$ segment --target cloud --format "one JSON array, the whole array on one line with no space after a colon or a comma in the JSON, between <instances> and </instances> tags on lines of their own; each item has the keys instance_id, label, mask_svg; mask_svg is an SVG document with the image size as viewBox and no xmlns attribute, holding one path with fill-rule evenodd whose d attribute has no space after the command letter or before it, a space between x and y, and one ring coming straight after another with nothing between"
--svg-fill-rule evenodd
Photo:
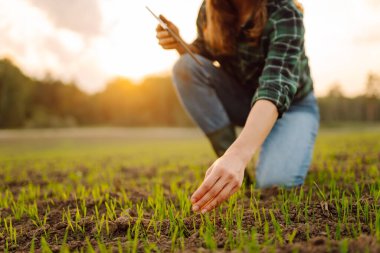
<instances>
[{"instance_id":1,"label":"cloud","mask_svg":"<svg viewBox=\"0 0 380 253\"><path fill-rule=\"evenodd\" d=\"M88 38L94 37L100 35L102 31L102 16L98 0L29 0L30 3L44 12L52 23L58 28L62 28L67 29L80 34Z\"/></svg>"},{"instance_id":2,"label":"cloud","mask_svg":"<svg viewBox=\"0 0 380 253\"><path fill-rule=\"evenodd\" d=\"M11 35L12 31L12 27L9 25L3 25L5 26L0 26L0 34L2 34L2 39L1 37L0 45L1 49L0 52L9 57L8 54L12 54L16 52L20 54L25 54L26 52L25 44L18 40L14 39Z\"/></svg>"},{"instance_id":3,"label":"cloud","mask_svg":"<svg viewBox=\"0 0 380 253\"><path fill-rule=\"evenodd\" d=\"M1 36L0 43L0 58L6 57L11 59L28 75L38 78L42 78L48 73L55 77L67 81L77 81L79 86L88 91L98 90L103 86L107 76L100 67L97 56L92 47L92 43L102 36L92 39L87 36L95 36L96 33L87 31L84 38L83 33L65 27L58 28L58 25L54 24L49 16L44 14L41 9L31 5L24 0L0 0L0 32ZM15 12L4 11L8 9L13 9L18 10Z\"/></svg>"}]
</instances>

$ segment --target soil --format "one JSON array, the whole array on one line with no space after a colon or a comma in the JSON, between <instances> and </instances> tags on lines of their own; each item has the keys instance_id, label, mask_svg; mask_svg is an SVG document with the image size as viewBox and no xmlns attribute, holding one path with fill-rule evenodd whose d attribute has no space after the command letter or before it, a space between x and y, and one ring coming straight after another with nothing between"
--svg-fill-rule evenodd
<instances>
[{"instance_id":1,"label":"soil","mask_svg":"<svg viewBox=\"0 0 380 253\"><path fill-rule=\"evenodd\" d=\"M363 234L352 236L350 228L356 225L356 204L353 204L352 210L348 215L346 225L338 224L335 206L322 201L315 193L307 209L307 215L313 218L313 222L305 223L305 215L300 215L295 212L295 207L290 209L290 224L287 224L286 220L279 209L274 208L278 195L283 193L281 189L273 188L256 192L260 208L265 207L265 212L261 211L263 218L270 220L269 209L274 213L284 235L296 232L292 244L287 238L283 243L276 246L275 252L340 252L343 239L349 252L380 252L380 245L368 226L363 224L361 228ZM17 245L10 245L10 251L17 252L29 252L33 239L37 253L41 247L39 238L49 233L47 240L53 252L59 252L62 242L66 236L67 246L70 250L85 248L90 244L95 248L97 247L97 232L93 218L95 205L100 206L99 211L100 215L107 212L104 202L98 203L92 199L86 199L87 217L82 218L79 224L85 228L85 233L73 233L66 221L62 220L63 212L70 211L71 216L75 218L75 206L80 200L70 198L66 201L38 200L37 204L41 219L45 211L49 206L50 210L45 225L37 228L31 219L25 216L18 220L13 219L13 226L17 231ZM116 251L119 240L124 247L133 243L127 240L126 234L129 228L137 222L137 210L131 209L126 213L116 209L116 219L109 222L109 236L104 228L100 233L102 240L110 247L114 246ZM172 239L169 233L170 223L168 218L154 223L151 220L153 213L146 212L141 222L141 231L152 242L156 244L161 251L166 252L171 250ZM185 252L208 252L198 230L201 223L201 216L197 213L183 220L185 227ZM250 231L255 227L257 234L257 239L260 244L265 241L265 229L263 225L255 221L253 211L247 208L244 213L242 227L243 231ZM42 190L48 183L40 175L30 170L30 181L25 182L15 181L8 182L4 187L10 190L17 195L21 188L31 183L38 185ZM218 248L217 252L233 250L224 247L227 239L226 232L222 226L221 217L215 217L217 229L215 239ZM150 194L144 190L133 187L134 188L125 188L133 203L139 203L143 200L147 200ZM146 170L139 168L123 168L119 171L131 175L138 176L142 173L148 177L156 175L157 169L153 168ZM380 206L379 202L370 197L368 187L364 187L361 201L374 205ZM123 177L114 182L115 192L109 193L111 198L120 196L119 190L123 187ZM63 172L53 173L49 180L58 181L68 176ZM339 183L339 188L348 192L353 191L352 185L343 181ZM1 220L12 215L11 208L0 209ZM341 238L337 238L334 232L329 235L325 234L327 224L331 231L336 231L337 226L340 226ZM246 198L240 199L242 205L249 206L250 191L246 189ZM6 240L5 236L0 233L0 251L4 250ZM270 223L268 238L275 238L274 225ZM153 225L160 229L161 235L157 238L154 232ZM273 252L272 248L263 247L262 252ZM85 174L88 169L81 166L78 170ZM144 244L138 243L138 251L143 251ZM169 191L165 192L165 198L171 198ZM171 189L163 182L164 189ZM343 155L336 158L347 159ZM310 173L317 173L313 168ZM307 185L302 189L307 192ZM372 212L369 216L374 217Z\"/></svg>"}]
</instances>

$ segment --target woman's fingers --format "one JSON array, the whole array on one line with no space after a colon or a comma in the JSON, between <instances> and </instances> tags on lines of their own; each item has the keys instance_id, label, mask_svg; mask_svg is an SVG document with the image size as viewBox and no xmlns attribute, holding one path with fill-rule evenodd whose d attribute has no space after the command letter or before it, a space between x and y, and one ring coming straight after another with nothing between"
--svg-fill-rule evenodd
<instances>
[{"instance_id":1,"label":"woman's fingers","mask_svg":"<svg viewBox=\"0 0 380 253\"><path fill-rule=\"evenodd\" d=\"M233 184L227 184L222 190L215 198L210 201L203 207L202 208L202 213L208 212L212 210L217 207L226 200L238 190L239 188Z\"/></svg>"},{"instance_id":2,"label":"woman's fingers","mask_svg":"<svg viewBox=\"0 0 380 253\"><path fill-rule=\"evenodd\" d=\"M179 45L178 43L172 35L160 25L159 24L156 28L156 36L159 41L159 44L165 49L178 49ZM179 34L179 30L178 29L173 23L168 20L162 15L160 15L160 19L165 23L167 24L167 25L174 33Z\"/></svg>"},{"instance_id":3,"label":"woman's fingers","mask_svg":"<svg viewBox=\"0 0 380 253\"><path fill-rule=\"evenodd\" d=\"M209 211L216 207L239 189L242 183L244 175L244 169L246 165L242 160L236 159L236 155L224 155L216 160L207 172L204 181L201 185L192 196L191 201L194 211L201 210L202 213Z\"/></svg>"},{"instance_id":4,"label":"woman's fingers","mask_svg":"<svg viewBox=\"0 0 380 253\"><path fill-rule=\"evenodd\" d=\"M191 197L191 201L193 205L194 204L200 200L214 185L219 179L220 177L220 175L216 173L212 173L214 172L214 169L206 179L205 177L205 179L198 189L195 191Z\"/></svg>"},{"instance_id":5,"label":"woman's fingers","mask_svg":"<svg viewBox=\"0 0 380 253\"><path fill-rule=\"evenodd\" d=\"M158 40L158 43L165 49L176 49L178 46L178 42L166 31L160 31L162 32L157 32L156 38L157 36Z\"/></svg>"},{"instance_id":6,"label":"woman's fingers","mask_svg":"<svg viewBox=\"0 0 380 253\"><path fill-rule=\"evenodd\" d=\"M161 15L159 15L159 17L162 21L168 25L171 25L172 23L172 22L168 20L165 16Z\"/></svg>"},{"instance_id":7,"label":"woman's fingers","mask_svg":"<svg viewBox=\"0 0 380 253\"><path fill-rule=\"evenodd\" d=\"M159 24L158 24L156 28L156 32L158 32L165 31L163 27Z\"/></svg>"},{"instance_id":8,"label":"woman's fingers","mask_svg":"<svg viewBox=\"0 0 380 253\"><path fill-rule=\"evenodd\" d=\"M162 31L157 32L156 37L158 39L160 39L173 38L168 31L164 30Z\"/></svg>"},{"instance_id":9,"label":"woman's fingers","mask_svg":"<svg viewBox=\"0 0 380 253\"><path fill-rule=\"evenodd\" d=\"M228 182L226 182L225 178L221 177L214 185L214 186L205 193L197 202L193 204L193 211L197 211L202 210L203 213L204 207L206 205L213 199L221 192Z\"/></svg>"},{"instance_id":10,"label":"woman's fingers","mask_svg":"<svg viewBox=\"0 0 380 253\"><path fill-rule=\"evenodd\" d=\"M170 21L167 19L162 15L160 15L159 18L171 29L176 32L177 32L178 28Z\"/></svg>"},{"instance_id":11,"label":"woman's fingers","mask_svg":"<svg viewBox=\"0 0 380 253\"><path fill-rule=\"evenodd\" d=\"M179 30L178 29L172 22L167 19L162 15L160 15L160 19L174 32L177 34L179 34Z\"/></svg>"},{"instance_id":12,"label":"woman's fingers","mask_svg":"<svg viewBox=\"0 0 380 253\"><path fill-rule=\"evenodd\" d=\"M206 171L205 176L206 179L211 173L213 169L213 166L212 166Z\"/></svg>"},{"instance_id":13,"label":"woman's fingers","mask_svg":"<svg viewBox=\"0 0 380 253\"><path fill-rule=\"evenodd\" d=\"M175 44L163 45L162 46L163 49L177 49L178 48L178 44L176 42Z\"/></svg>"},{"instance_id":14,"label":"woman's fingers","mask_svg":"<svg viewBox=\"0 0 380 253\"><path fill-rule=\"evenodd\" d=\"M177 44L176 40L174 38L170 37L166 38L164 38L159 40L159 44L163 46L164 45Z\"/></svg>"}]
</instances>

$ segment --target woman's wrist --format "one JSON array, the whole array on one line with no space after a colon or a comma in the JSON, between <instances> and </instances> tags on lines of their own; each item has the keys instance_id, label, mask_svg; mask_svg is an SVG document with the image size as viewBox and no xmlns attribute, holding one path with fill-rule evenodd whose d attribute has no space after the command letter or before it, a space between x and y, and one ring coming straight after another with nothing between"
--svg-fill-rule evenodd
<instances>
[{"instance_id":1,"label":"woman's wrist","mask_svg":"<svg viewBox=\"0 0 380 253\"><path fill-rule=\"evenodd\" d=\"M239 136L226 152L226 154L231 154L238 157L240 159L247 165L255 153L260 147L270 132L276 121L278 117L277 107L272 102L265 100L258 100L252 108L250 112L245 125L242 131Z\"/></svg>"},{"instance_id":2,"label":"woman's wrist","mask_svg":"<svg viewBox=\"0 0 380 253\"><path fill-rule=\"evenodd\" d=\"M181 55L185 54L186 52L182 45L179 44L179 45L176 50L177 50L178 54Z\"/></svg>"},{"instance_id":3,"label":"woman's wrist","mask_svg":"<svg viewBox=\"0 0 380 253\"><path fill-rule=\"evenodd\" d=\"M252 158L255 152L253 151L251 147L242 146L237 142L238 140L230 146L225 153L225 155L229 155L237 157L237 158L243 162L245 166L247 165Z\"/></svg>"},{"instance_id":4,"label":"woman's wrist","mask_svg":"<svg viewBox=\"0 0 380 253\"><path fill-rule=\"evenodd\" d=\"M192 44L187 44L187 45L191 52L195 54L199 54L199 50ZM176 50L178 50L176 51L180 54L178 55L182 55L186 53L186 51L182 45L180 43L179 45Z\"/></svg>"}]
</instances>

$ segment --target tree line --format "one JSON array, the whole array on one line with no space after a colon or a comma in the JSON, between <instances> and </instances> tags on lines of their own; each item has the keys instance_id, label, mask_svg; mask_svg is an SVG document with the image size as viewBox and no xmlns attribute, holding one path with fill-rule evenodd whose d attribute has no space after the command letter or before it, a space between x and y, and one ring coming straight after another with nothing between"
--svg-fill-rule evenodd
<instances>
[{"instance_id":1,"label":"tree line","mask_svg":"<svg viewBox=\"0 0 380 253\"><path fill-rule=\"evenodd\" d=\"M3 58L0 62L0 128L34 128L88 126L192 126L193 124L183 109L176 95L169 76L165 77L149 77L137 84L125 78L115 78L108 83L103 91L93 94L88 94L79 89L75 83L66 83L48 77L40 81L27 76L9 60ZM368 78L366 93L354 98L346 98L338 85L334 86L326 97L318 98L321 114L321 123L348 121L380 121L380 77L372 74Z\"/></svg>"}]
</instances>

